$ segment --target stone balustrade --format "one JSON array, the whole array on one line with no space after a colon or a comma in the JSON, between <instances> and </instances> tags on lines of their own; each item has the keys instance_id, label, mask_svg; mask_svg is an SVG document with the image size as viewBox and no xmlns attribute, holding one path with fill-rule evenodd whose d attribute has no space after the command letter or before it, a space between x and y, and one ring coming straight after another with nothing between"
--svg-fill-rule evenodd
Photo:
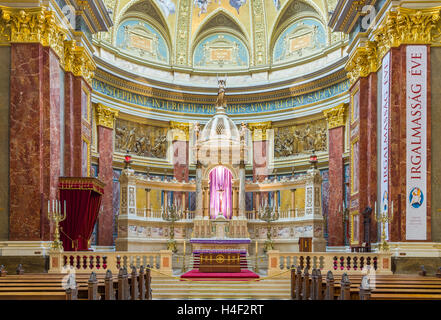
<instances>
[{"instance_id":1,"label":"stone balustrade","mask_svg":"<svg viewBox=\"0 0 441 320\"><path fill-rule=\"evenodd\" d=\"M92 252L87 251L69 252L51 252L49 260L49 273L68 273L67 266L73 267L76 273L88 273L92 272L99 273L106 273L109 269L113 274L118 273L120 268L125 267L128 269L132 266L139 267L148 265L153 269L168 275L172 275L172 252L168 250L161 250L158 252ZM153 271L152 275L156 274Z\"/></svg>"},{"instance_id":2,"label":"stone balustrade","mask_svg":"<svg viewBox=\"0 0 441 320\"><path fill-rule=\"evenodd\" d=\"M348 274L365 274L366 270L370 268L372 272L379 274L392 274L391 267L391 253L384 252L362 253L347 253L325 252L308 252L292 253L280 252L277 250L268 251L268 276L276 275L291 268L292 265L296 266L300 266L302 270L306 267L319 269L322 271L327 271L331 270L334 274L338 274L346 272ZM280 276L289 277L291 273L287 272Z\"/></svg>"}]
</instances>

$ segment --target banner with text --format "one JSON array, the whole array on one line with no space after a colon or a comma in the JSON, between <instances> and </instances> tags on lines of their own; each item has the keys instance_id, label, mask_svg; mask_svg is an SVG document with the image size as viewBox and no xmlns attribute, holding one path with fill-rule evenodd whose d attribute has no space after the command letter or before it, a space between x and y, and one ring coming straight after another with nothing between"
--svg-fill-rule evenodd
<instances>
[{"instance_id":1,"label":"banner with text","mask_svg":"<svg viewBox=\"0 0 441 320\"><path fill-rule=\"evenodd\" d=\"M382 84L381 117L381 142L380 147L381 153L380 157L381 169L381 181L380 188L381 204L379 213L383 213L388 212L389 194L389 190L388 186L389 182L389 135L390 113L390 53L389 51L383 59L382 66L383 64L382 73ZM389 238L388 223L385 224L386 233L386 241Z\"/></svg>"},{"instance_id":2,"label":"banner with text","mask_svg":"<svg viewBox=\"0 0 441 320\"><path fill-rule=\"evenodd\" d=\"M406 98L407 102L406 113L406 163L407 167L406 178L406 240L426 240L427 232L427 180L427 66L427 46L413 46L407 46L406 61Z\"/></svg>"}]
</instances>

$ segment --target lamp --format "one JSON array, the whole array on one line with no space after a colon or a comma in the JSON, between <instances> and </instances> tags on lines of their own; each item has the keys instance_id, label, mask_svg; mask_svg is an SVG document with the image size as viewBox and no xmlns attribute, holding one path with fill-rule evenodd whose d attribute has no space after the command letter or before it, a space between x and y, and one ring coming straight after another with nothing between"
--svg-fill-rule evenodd
<instances>
[{"instance_id":1,"label":"lamp","mask_svg":"<svg viewBox=\"0 0 441 320\"><path fill-rule=\"evenodd\" d=\"M132 161L132 158L129 152L129 149L128 151L127 149L126 154L124 157L125 166L124 169L131 169L130 163L131 165Z\"/></svg>"},{"instance_id":2,"label":"lamp","mask_svg":"<svg viewBox=\"0 0 441 320\"><path fill-rule=\"evenodd\" d=\"M312 168L317 169L317 164L318 160L317 159L317 154L316 156L315 151L313 148L312 153L310 156L310 160L309 161L311 164Z\"/></svg>"}]
</instances>

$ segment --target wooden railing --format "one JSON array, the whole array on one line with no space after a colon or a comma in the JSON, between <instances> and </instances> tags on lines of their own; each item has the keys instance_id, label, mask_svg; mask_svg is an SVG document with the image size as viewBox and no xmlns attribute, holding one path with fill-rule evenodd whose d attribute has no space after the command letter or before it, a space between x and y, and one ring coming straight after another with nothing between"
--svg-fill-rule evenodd
<instances>
[{"instance_id":1,"label":"wooden railing","mask_svg":"<svg viewBox=\"0 0 441 320\"><path fill-rule=\"evenodd\" d=\"M349 274L362 274L368 268L373 268L377 274L392 274L391 267L391 253L347 253L325 252L283 253L276 250L268 251L268 274L269 276L281 273L283 271L289 269L292 265L299 266L303 270L306 266L310 269L331 270L336 274L346 273ZM284 273L287 277L290 274Z\"/></svg>"},{"instance_id":2,"label":"wooden railing","mask_svg":"<svg viewBox=\"0 0 441 320\"><path fill-rule=\"evenodd\" d=\"M164 274L172 275L172 252L168 250L162 250L158 252L96 252L82 251L74 252L50 253L49 266L49 273L60 273L66 270L65 266L72 266L76 273L89 273L93 271L97 273L104 273L110 270L114 273L125 267L128 269L134 266L138 268L141 266L147 266Z\"/></svg>"}]
</instances>

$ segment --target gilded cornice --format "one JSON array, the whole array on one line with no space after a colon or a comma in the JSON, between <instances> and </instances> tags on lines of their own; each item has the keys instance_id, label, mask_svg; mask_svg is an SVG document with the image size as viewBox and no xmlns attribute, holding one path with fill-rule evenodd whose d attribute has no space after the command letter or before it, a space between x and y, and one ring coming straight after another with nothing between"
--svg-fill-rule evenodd
<instances>
[{"instance_id":1,"label":"gilded cornice","mask_svg":"<svg viewBox=\"0 0 441 320\"><path fill-rule=\"evenodd\" d=\"M347 106L348 105L344 103L342 104L337 106L333 108L323 111L328 123L328 130L342 126L345 126L345 118Z\"/></svg>"},{"instance_id":2,"label":"gilded cornice","mask_svg":"<svg viewBox=\"0 0 441 320\"><path fill-rule=\"evenodd\" d=\"M118 116L119 112L119 111L109 107L102 105L104 104L98 103L96 106L96 113L97 125L100 126L106 127L112 129L114 128L114 121L117 116Z\"/></svg>"},{"instance_id":3,"label":"gilded cornice","mask_svg":"<svg viewBox=\"0 0 441 320\"><path fill-rule=\"evenodd\" d=\"M67 31L58 26L54 12L44 7L28 8L14 8L0 7L0 43L39 43L45 47L51 47L59 58L60 64L67 72L71 72L76 76L83 77L90 85L94 75L93 71L96 69L96 65L92 57L87 52L84 47L77 46L75 41L66 41Z\"/></svg>"},{"instance_id":4,"label":"gilded cornice","mask_svg":"<svg viewBox=\"0 0 441 320\"><path fill-rule=\"evenodd\" d=\"M184 123L172 121L170 121L170 127L172 134L172 140L185 141L189 141L189 133L190 123Z\"/></svg>"},{"instance_id":5,"label":"gilded cornice","mask_svg":"<svg viewBox=\"0 0 441 320\"><path fill-rule=\"evenodd\" d=\"M87 52L84 47L77 46L75 39L70 41L66 41L64 49L65 51L65 72L72 72L73 76L83 77L90 85L94 74L94 70L96 70L96 65L91 56Z\"/></svg>"},{"instance_id":6,"label":"gilded cornice","mask_svg":"<svg viewBox=\"0 0 441 320\"><path fill-rule=\"evenodd\" d=\"M422 9L414 9L398 7L395 11L389 11L377 29L373 31L373 41L368 41L354 51L347 63L345 68L348 74L351 84L355 83L360 77L366 77L372 72L376 72L381 65L381 61L388 51L394 47L398 47L403 44L441 45L441 7Z\"/></svg>"},{"instance_id":7,"label":"gilded cornice","mask_svg":"<svg viewBox=\"0 0 441 320\"><path fill-rule=\"evenodd\" d=\"M272 127L272 123L273 122L269 121L268 122L252 123L248 123L247 125L252 134L252 137L253 141L262 141L267 140L267 130L271 129Z\"/></svg>"},{"instance_id":8,"label":"gilded cornice","mask_svg":"<svg viewBox=\"0 0 441 320\"><path fill-rule=\"evenodd\" d=\"M46 47L51 47L59 57L62 62L64 59L64 45L63 43L66 38L66 32L56 24L55 15L53 11L49 11L43 7L21 9L14 8L0 7L1 12L0 17L0 24L1 42L6 43L40 43Z\"/></svg>"}]
</instances>

